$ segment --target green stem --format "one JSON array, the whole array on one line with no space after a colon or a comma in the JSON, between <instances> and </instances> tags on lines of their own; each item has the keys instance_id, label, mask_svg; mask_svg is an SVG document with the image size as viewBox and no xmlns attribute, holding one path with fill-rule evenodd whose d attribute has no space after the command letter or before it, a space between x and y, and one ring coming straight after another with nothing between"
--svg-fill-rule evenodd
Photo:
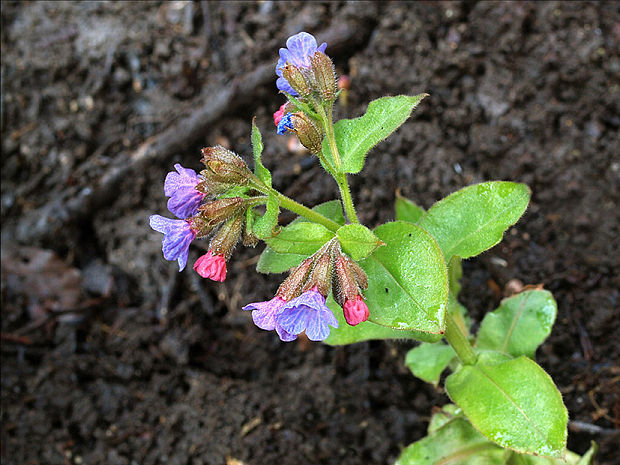
<instances>
[{"instance_id":1,"label":"green stem","mask_svg":"<svg viewBox=\"0 0 620 465\"><path fill-rule=\"evenodd\" d=\"M270 194L276 196L278 199L280 206L323 226L332 231L335 232L341 227L338 223L282 194L273 188L264 184L256 176L252 175L250 179L250 186L255 189L265 194Z\"/></svg>"},{"instance_id":2,"label":"green stem","mask_svg":"<svg viewBox=\"0 0 620 465\"><path fill-rule=\"evenodd\" d=\"M331 231L336 232L341 226L337 223L309 208L293 200L274 190L273 189L273 194L277 196L281 206L289 210L314 222L321 224Z\"/></svg>"},{"instance_id":3,"label":"green stem","mask_svg":"<svg viewBox=\"0 0 620 465\"><path fill-rule=\"evenodd\" d=\"M333 104L329 104L325 124L326 135L334 163L335 167L335 178L338 184L345 212L348 219L354 223L360 223L355 210L350 191L346 174L342 172L342 163L335 139L335 135L333 123ZM325 116L324 111L322 116Z\"/></svg>"},{"instance_id":4,"label":"green stem","mask_svg":"<svg viewBox=\"0 0 620 465\"><path fill-rule=\"evenodd\" d=\"M450 312L446 312L446 325L445 338L455 351L464 365L471 365L475 364L477 358L472 346L455 321Z\"/></svg>"}]
</instances>

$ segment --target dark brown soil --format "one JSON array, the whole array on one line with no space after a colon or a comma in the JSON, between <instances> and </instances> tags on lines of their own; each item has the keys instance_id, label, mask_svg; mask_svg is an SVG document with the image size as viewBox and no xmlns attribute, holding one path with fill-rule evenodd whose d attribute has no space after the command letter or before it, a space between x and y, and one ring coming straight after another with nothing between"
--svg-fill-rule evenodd
<instances>
[{"instance_id":1,"label":"dark brown soil","mask_svg":"<svg viewBox=\"0 0 620 465\"><path fill-rule=\"evenodd\" d=\"M620 291L619 262L620 142L619 84L620 4L612 2L352 3L73 3L2 3L2 412L1 458L5 464L390 464L403 446L423 437L431 409L448 401L446 395L413 378L402 363L411 343L371 342L338 349L302 341L284 344L273 334L256 329L241 305L271 297L282 276L257 275L253 268L261 248L237 250L224 285L199 280L190 268L181 274L160 256L160 235L148 229L148 215L165 210L162 182L175 161L199 170L199 148L223 142L250 160L250 120L255 114L267 148L263 161L273 170L275 186L310 206L336 197L337 189L312 158L287 150L288 137L276 136L270 116L282 102L273 80L259 82L249 98L237 102L197 139L188 140L126 175L107 201L90 203L79 215L66 214L67 193L76 198L89 192L111 168L131 166L130 156L144 140L157 135L261 65L275 66L277 50L288 36L301 30L337 37L330 49L339 71L353 78L347 106L338 108L340 116L359 116L369 100L388 94L430 92L411 121L369 155L365 171L350 180L362 222L372 227L391 218L395 189L426 207L458 188L487 179L527 182L534 194L528 213L494 250L466 263L462 299L476 321L497 305L510 280L543 285L555 294L560 309L553 334L538 352L538 360L560 387L571 417L569 448L583 454L592 439L600 444L599 464L617 463L620 424ZM23 218L37 218L51 204L56 228L37 230ZM337 39L345 26L356 32L339 43Z\"/></svg>"}]
</instances>

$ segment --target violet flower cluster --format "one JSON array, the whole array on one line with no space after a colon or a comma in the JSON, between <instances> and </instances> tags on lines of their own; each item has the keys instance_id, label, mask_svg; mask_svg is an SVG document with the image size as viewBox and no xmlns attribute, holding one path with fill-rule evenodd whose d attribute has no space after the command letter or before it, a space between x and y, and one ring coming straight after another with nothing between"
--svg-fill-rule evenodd
<instances>
[{"instance_id":1,"label":"violet flower cluster","mask_svg":"<svg viewBox=\"0 0 620 465\"><path fill-rule=\"evenodd\" d=\"M250 171L242 159L223 147L210 147L203 149L205 169L198 174L194 170L175 164L175 171L168 173L164 183L164 193L168 198L167 208L178 220L156 215L150 216L150 224L153 229L163 234L162 249L165 260L178 260L180 272L187 264L190 244L197 238L210 238L208 252L197 259L192 268L201 276L222 282L226 277L226 263L241 236L245 245L253 246L259 241L251 226L259 215L252 208L266 203L267 196L260 196L274 191ZM332 290L336 301L342 306L345 319L349 325L356 325L368 319L369 312L362 293L367 284L364 272L349 258L344 255L337 240L333 239L291 271L289 276L281 285L275 297L268 301L250 303L242 308L252 312L252 319L259 328L276 332L282 341L293 341L303 332L311 341L323 341L330 335L330 328L338 328L340 323L326 303L326 298ZM318 124L299 107L313 95L316 100L332 103L336 94L335 75L332 61L324 54L327 44L318 45L316 39L305 31L288 38L285 49L281 47L276 67L277 87L290 99L273 115L278 134L295 133L302 144L315 153L320 149L324 135Z\"/></svg>"}]
</instances>

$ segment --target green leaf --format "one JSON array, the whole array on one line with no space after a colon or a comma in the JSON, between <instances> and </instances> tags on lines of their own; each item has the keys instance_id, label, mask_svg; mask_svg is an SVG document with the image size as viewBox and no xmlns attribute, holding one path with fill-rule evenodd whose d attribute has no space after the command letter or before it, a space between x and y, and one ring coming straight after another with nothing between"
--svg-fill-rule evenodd
<instances>
[{"instance_id":1,"label":"green leaf","mask_svg":"<svg viewBox=\"0 0 620 465\"><path fill-rule=\"evenodd\" d=\"M343 314L342 308L338 305L331 294L327 300L327 305L333 312L339 323L338 329L331 328L330 336L323 342L330 345L342 345L355 343L367 340L392 339L402 340L411 339L422 341L435 342L441 339L441 335L408 330L398 330L375 324L369 321L363 322L355 326L351 326L347 324Z\"/></svg>"},{"instance_id":2,"label":"green leaf","mask_svg":"<svg viewBox=\"0 0 620 465\"><path fill-rule=\"evenodd\" d=\"M454 404L445 404L439 412L433 414L429 423L427 430L428 434L430 434L434 432L453 419L458 416L464 417L462 411L459 407Z\"/></svg>"},{"instance_id":3,"label":"green leaf","mask_svg":"<svg viewBox=\"0 0 620 465\"><path fill-rule=\"evenodd\" d=\"M314 211L341 225L345 225L345 220L344 216L341 202L338 200L333 200L331 201L325 202L314 207L311 209ZM299 215L296 219L291 222L291 224L302 222L311 222L306 218Z\"/></svg>"},{"instance_id":4,"label":"green leaf","mask_svg":"<svg viewBox=\"0 0 620 465\"><path fill-rule=\"evenodd\" d=\"M259 259L257 266L257 271L261 273L282 273L293 267L297 266L306 258L319 249L318 248L308 253L279 253L267 246L264 250ZM315 206L313 210L342 225L346 222L343 214L341 202L337 200L333 200ZM300 223L309 222L305 217L298 217L288 225Z\"/></svg>"},{"instance_id":5,"label":"green leaf","mask_svg":"<svg viewBox=\"0 0 620 465\"><path fill-rule=\"evenodd\" d=\"M339 228L336 233L344 252L350 255L353 260L359 260L367 257L378 247L383 243L366 227L360 224L348 224Z\"/></svg>"},{"instance_id":6,"label":"green leaf","mask_svg":"<svg viewBox=\"0 0 620 465\"><path fill-rule=\"evenodd\" d=\"M410 350L407 354L405 362L414 375L424 381L437 386L441 374L447 367L456 355L452 347L440 342L435 344L422 344Z\"/></svg>"},{"instance_id":7,"label":"green leaf","mask_svg":"<svg viewBox=\"0 0 620 465\"><path fill-rule=\"evenodd\" d=\"M407 96L383 97L369 103L367 111L363 116L353 119L341 119L334 126L336 143L342 162L342 173L359 173L362 169L367 152L391 134L408 119L412 111L427 94L420 94L415 96ZM322 152L325 157L333 163L331 151L326 137L323 142Z\"/></svg>"},{"instance_id":8,"label":"green leaf","mask_svg":"<svg viewBox=\"0 0 620 465\"><path fill-rule=\"evenodd\" d=\"M525 355L533 359L536 348L547 338L550 333L557 314L557 305L551 293L543 290L529 290L503 300L498 309L485 315L480 327L477 338L477 348L482 349L495 350L515 356Z\"/></svg>"},{"instance_id":9,"label":"green leaf","mask_svg":"<svg viewBox=\"0 0 620 465\"><path fill-rule=\"evenodd\" d=\"M443 333L445 328L445 314L448 295L447 270L441 251L432 237L418 226L405 222L392 222L377 227L374 232L386 245L379 248L368 258L359 263L368 275L369 285L365 295L372 322L397 329L414 330L438 334Z\"/></svg>"},{"instance_id":10,"label":"green leaf","mask_svg":"<svg viewBox=\"0 0 620 465\"><path fill-rule=\"evenodd\" d=\"M307 222L298 222L300 223L291 224L281 229L278 234L265 240L268 246L276 252L283 253L306 254L310 255L317 251L321 246L334 237L334 233L320 224Z\"/></svg>"},{"instance_id":11,"label":"green leaf","mask_svg":"<svg viewBox=\"0 0 620 465\"><path fill-rule=\"evenodd\" d=\"M526 185L510 182L488 182L469 186L454 193L434 204L421 219L418 224L432 235L438 242L448 263L453 255L465 258L475 256L497 244L506 229L517 222L524 212L530 200L530 190Z\"/></svg>"},{"instance_id":12,"label":"green leaf","mask_svg":"<svg viewBox=\"0 0 620 465\"><path fill-rule=\"evenodd\" d=\"M518 452L556 458L561 458L565 455L568 415L560 394L548 374L539 366L529 358L522 356L518 358L492 363L485 361L480 357L476 365L464 365L446 379L446 389L450 397L463 411L474 427L490 440L504 447Z\"/></svg>"},{"instance_id":13,"label":"green leaf","mask_svg":"<svg viewBox=\"0 0 620 465\"><path fill-rule=\"evenodd\" d=\"M278 253L267 246L259 258L256 269L260 273L283 273L294 267L298 266L299 264L311 254Z\"/></svg>"},{"instance_id":14,"label":"green leaf","mask_svg":"<svg viewBox=\"0 0 620 465\"><path fill-rule=\"evenodd\" d=\"M395 204L395 210L396 220L405 221L415 224L424 214L425 210L417 205L412 201L404 197L397 193Z\"/></svg>"},{"instance_id":15,"label":"green leaf","mask_svg":"<svg viewBox=\"0 0 620 465\"><path fill-rule=\"evenodd\" d=\"M593 459L597 449L596 443L592 441L590 449L581 457L574 452L568 451L565 458L567 460L542 457L536 457L536 456L520 454L513 452L508 459L502 465L583 465L592 465Z\"/></svg>"},{"instance_id":16,"label":"green leaf","mask_svg":"<svg viewBox=\"0 0 620 465\"><path fill-rule=\"evenodd\" d=\"M277 197L271 194L269 194L264 215L254 220L253 230L257 237L264 239L270 238L277 234L276 226L277 227L279 211L279 203Z\"/></svg>"},{"instance_id":17,"label":"green leaf","mask_svg":"<svg viewBox=\"0 0 620 465\"><path fill-rule=\"evenodd\" d=\"M496 465L501 464L504 450L489 441L472 427L470 423L465 418L457 416L445 422L426 437L410 445L402 452L395 465Z\"/></svg>"},{"instance_id":18,"label":"green leaf","mask_svg":"<svg viewBox=\"0 0 620 465\"><path fill-rule=\"evenodd\" d=\"M254 174L267 186L271 187L271 175L268 169L264 167L261 160L261 156L263 149L262 137L260 132L255 123L255 116L252 120L252 125L251 140L253 149L254 161Z\"/></svg>"}]
</instances>

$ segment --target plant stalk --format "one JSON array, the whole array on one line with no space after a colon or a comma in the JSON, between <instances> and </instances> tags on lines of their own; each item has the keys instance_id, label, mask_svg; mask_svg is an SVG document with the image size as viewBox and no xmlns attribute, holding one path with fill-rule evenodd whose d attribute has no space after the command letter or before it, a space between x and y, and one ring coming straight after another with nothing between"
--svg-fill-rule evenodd
<instances>
[{"instance_id":1,"label":"plant stalk","mask_svg":"<svg viewBox=\"0 0 620 465\"><path fill-rule=\"evenodd\" d=\"M333 103L328 106L327 116L325 124L326 135L334 163L335 167L335 178L338 184L344 208L346 215L350 222L355 223L359 223L359 222L352 199L346 173L341 172L342 167L342 163L336 143L333 122Z\"/></svg>"},{"instance_id":2,"label":"plant stalk","mask_svg":"<svg viewBox=\"0 0 620 465\"><path fill-rule=\"evenodd\" d=\"M477 358L472 346L467 338L460 329L450 312L446 312L446 325L445 338L455 351L462 363L466 365L472 365L476 363Z\"/></svg>"}]
</instances>

